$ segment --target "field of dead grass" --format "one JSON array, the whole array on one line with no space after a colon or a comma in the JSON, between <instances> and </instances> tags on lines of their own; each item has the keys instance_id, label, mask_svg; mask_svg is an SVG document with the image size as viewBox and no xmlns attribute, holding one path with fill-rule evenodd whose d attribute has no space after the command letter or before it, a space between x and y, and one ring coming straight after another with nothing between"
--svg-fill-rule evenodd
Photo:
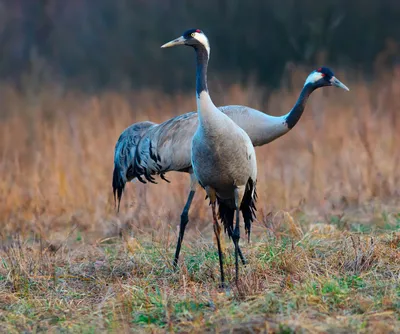
<instances>
[{"instance_id":1,"label":"field of dead grass","mask_svg":"<svg viewBox=\"0 0 400 334\"><path fill-rule=\"evenodd\" d=\"M249 260L248 267L242 268L240 284L223 292L218 289L219 272L216 249L213 243L209 208L202 193L195 196L178 272L172 272L171 262L177 237L179 215L187 195L188 177L171 172L171 184L146 185L130 183L124 195L120 215L115 213L111 190L114 145L121 131L131 123L148 119L159 122L196 108L193 95L178 94L173 97L147 91L124 94L108 92L90 96L53 87L18 92L7 86L0 87L1 112L0 117L0 215L1 219L0 278L0 332L79 332L178 331L189 332L218 331L339 333L352 332L393 333L400 330L400 237L399 190L400 91L397 80L367 83L357 79L350 80L338 72L338 77L352 89L349 93L333 88L322 89L314 93L299 124L286 136L256 151L259 169L258 186L258 216L251 244L243 243L243 250ZM213 96L218 105L243 104L277 115L288 113L299 92L283 88L268 95L256 87L231 86L225 92L216 84ZM233 280L232 245L225 240L228 280ZM294 87L301 87L306 72L292 78Z\"/></svg>"}]
</instances>

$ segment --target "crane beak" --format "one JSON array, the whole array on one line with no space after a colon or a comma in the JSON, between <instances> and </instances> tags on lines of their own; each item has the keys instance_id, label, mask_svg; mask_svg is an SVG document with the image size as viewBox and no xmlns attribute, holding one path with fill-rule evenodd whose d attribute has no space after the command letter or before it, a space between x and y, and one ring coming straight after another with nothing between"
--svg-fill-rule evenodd
<instances>
[{"instance_id":1,"label":"crane beak","mask_svg":"<svg viewBox=\"0 0 400 334\"><path fill-rule=\"evenodd\" d=\"M347 91L349 91L349 88L340 81L334 76L333 76L330 81L332 85L343 89Z\"/></svg>"},{"instance_id":2,"label":"crane beak","mask_svg":"<svg viewBox=\"0 0 400 334\"><path fill-rule=\"evenodd\" d=\"M182 36L178 38L166 43L165 44L161 46L161 48L165 48L172 47L179 45L184 45L185 43L185 38Z\"/></svg>"}]
</instances>

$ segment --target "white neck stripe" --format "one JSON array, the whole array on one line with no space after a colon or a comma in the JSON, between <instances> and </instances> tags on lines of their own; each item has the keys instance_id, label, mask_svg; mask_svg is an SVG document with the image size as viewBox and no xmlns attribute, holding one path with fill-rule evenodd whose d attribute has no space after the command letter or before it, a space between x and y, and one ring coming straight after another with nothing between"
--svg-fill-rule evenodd
<instances>
[{"instance_id":1,"label":"white neck stripe","mask_svg":"<svg viewBox=\"0 0 400 334\"><path fill-rule=\"evenodd\" d=\"M210 57L210 47L209 42L207 38L203 33L199 33L195 32L193 38L197 39L205 48L207 52L208 56L209 59Z\"/></svg>"}]
</instances>

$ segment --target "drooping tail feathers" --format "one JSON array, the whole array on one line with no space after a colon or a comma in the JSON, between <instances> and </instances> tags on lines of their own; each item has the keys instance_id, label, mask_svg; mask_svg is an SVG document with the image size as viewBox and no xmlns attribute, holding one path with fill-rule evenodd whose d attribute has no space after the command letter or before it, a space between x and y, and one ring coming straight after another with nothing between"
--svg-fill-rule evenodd
<instances>
[{"instance_id":1,"label":"drooping tail feathers","mask_svg":"<svg viewBox=\"0 0 400 334\"><path fill-rule=\"evenodd\" d=\"M241 203L240 210L242 213L245 225L245 231L248 237L248 242L250 241L251 227L252 223L256 217L256 202L257 198L256 187L255 182L251 179L247 182L245 193ZM226 234L227 232L230 239L233 233L234 223L234 219L235 209L233 209L234 205L221 201L217 198L219 209L219 217L222 221L224 228Z\"/></svg>"},{"instance_id":2,"label":"drooping tail feathers","mask_svg":"<svg viewBox=\"0 0 400 334\"><path fill-rule=\"evenodd\" d=\"M256 219L256 210L257 212L256 205L257 197L256 186L255 182L250 178L246 187L247 188L242 201L241 206L241 210L244 218L245 226L245 230L247 234L248 238L248 243L250 240L251 226L252 222Z\"/></svg>"},{"instance_id":3,"label":"drooping tail feathers","mask_svg":"<svg viewBox=\"0 0 400 334\"><path fill-rule=\"evenodd\" d=\"M155 134L159 134L157 132L153 131L147 133L141 140L136 149L135 157L132 161L127 170L126 175L127 179L131 179L135 178L142 183L147 183L147 181L154 184L158 184L155 180L154 175L159 175L161 179L169 183L171 182L165 177L165 172L162 171L168 170L170 166L163 166L161 162L161 158L159 153L157 149L157 145L154 145L153 141L157 142Z\"/></svg>"},{"instance_id":4,"label":"drooping tail feathers","mask_svg":"<svg viewBox=\"0 0 400 334\"><path fill-rule=\"evenodd\" d=\"M124 130L119 137L115 147L114 158L114 167L112 184L115 204L116 207L118 198L118 212L119 210L122 196L126 182L131 181L132 178L127 177L127 171L135 157L137 146L143 136L155 123L147 121L133 124Z\"/></svg>"},{"instance_id":5,"label":"drooping tail feathers","mask_svg":"<svg viewBox=\"0 0 400 334\"><path fill-rule=\"evenodd\" d=\"M125 182L121 174L121 171L119 165L115 164L114 166L113 177L112 185L113 189L114 201L115 205L117 208L117 212L119 212L121 199L122 198L122 194L125 187ZM117 203L117 199L118 201L118 206Z\"/></svg>"}]
</instances>

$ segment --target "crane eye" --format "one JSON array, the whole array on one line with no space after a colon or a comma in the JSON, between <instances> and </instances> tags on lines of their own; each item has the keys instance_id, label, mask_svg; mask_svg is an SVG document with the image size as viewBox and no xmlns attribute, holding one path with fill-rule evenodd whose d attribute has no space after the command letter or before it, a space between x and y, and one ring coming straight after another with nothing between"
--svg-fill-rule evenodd
<instances>
[{"instance_id":1,"label":"crane eye","mask_svg":"<svg viewBox=\"0 0 400 334\"><path fill-rule=\"evenodd\" d=\"M191 33L191 37L195 37L195 33L193 33L195 32Z\"/></svg>"}]
</instances>

